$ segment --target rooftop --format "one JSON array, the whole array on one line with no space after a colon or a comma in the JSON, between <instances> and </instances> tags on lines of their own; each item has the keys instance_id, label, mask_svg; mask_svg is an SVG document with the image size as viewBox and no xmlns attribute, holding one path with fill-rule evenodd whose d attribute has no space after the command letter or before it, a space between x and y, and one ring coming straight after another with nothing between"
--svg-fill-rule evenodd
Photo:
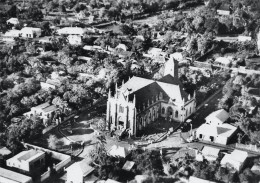
<instances>
[{"instance_id":1,"label":"rooftop","mask_svg":"<svg viewBox=\"0 0 260 183\"><path fill-rule=\"evenodd\" d=\"M84 177L88 175L93 171L94 171L94 168L90 166L89 165L89 160L85 159L79 162L77 162L73 164L66 169L67 171L71 171L72 170L76 172L81 172Z\"/></svg>"},{"instance_id":2,"label":"rooftop","mask_svg":"<svg viewBox=\"0 0 260 183\"><path fill-rule=\"evenodd\" d=\"M227 124L225 123L218 126L207 124L205 123L201 125L197 130L198 133L201 132L204 134L206 134L210 136L220 136L229 137L236 131L237 127L231 126L233 125Z\"/></svg>"},{"instance_id":3,"label":"rooftop","mask_svg":"<svg viewBox=\"0 0 260 183\"><path fill-rule=\"evenodd\" d=\"M17 173L13 171L8 170L0 167L0 177L3 177L7 179L17 181L15 182L26 183L32 181L32 178L28 176L23 175L19 173Z\"/></svg>"},{"instance_id":4,"label":"rooftop","mask_svg":"<svg viewBox=\"0 0 260 183\"><path fill-rule=\"evenodd\" d=\"M213 117L213 119L216 118L222 122L222 123L226 121L229 117L229 113L224 110L225 109L221 109L216 111L215 111L211 113L211 114L206 117L206 120L211 120Z\"/></svg>"},{"instance_id":5,"label":"rooftop","mask_svg":"<svg viewBox=\"0 0 260 183\"><path fill-rule=\"evenodd\" d=\"M25 161L29 162L43 155L44 154L45 154L44 152L40 151L38 151L31 149L32 150L24 151L9 159L15 159L21 161Z\"/></svg>"}]
</instances>

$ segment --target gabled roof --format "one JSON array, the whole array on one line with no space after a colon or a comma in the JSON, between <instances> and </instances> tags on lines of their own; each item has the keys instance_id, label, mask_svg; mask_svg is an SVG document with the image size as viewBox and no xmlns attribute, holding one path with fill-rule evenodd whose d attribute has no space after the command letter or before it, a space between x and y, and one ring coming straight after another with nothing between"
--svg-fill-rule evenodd
<instances>
[{"instance_id":1,"label":"gabled roof","mask_svg":"<svg viewBox=\"0 0 260 183\"><path fill-rule=\"evenodd\" d=\"M183 99L187 99L186 95L184 95L184 92L181 92L180 87L179 85L175 85L161 82L157 82L158 84L162 89L168 96L169 98L174 99L175 99L176 102L182 102Z\"/></svg>"},{"instance_id":2,"label":"gabled roof","mask_svg":"<svg viewBox=\"0 0 260 183\"><path fill-rule=\"evenodd\" d=\"M205 123L203 124L197 129L197 133L200 134L202 134L212 136L218 136L229 137L236 131L237 127L231 126L233 125L227 124L225 123L218 126Z\"/></svg>"},{"instance_id":3,"label":"gabled roof","mask_svg":"<svg viewBox=\"0 0 260 183\"><path fill-rule=\"evenodd\" d=\"M129 94L136 92L138 90L139 90L144 87L154 82L153 80L143 78L134 76L123 85L122 86L120 89L122 91L127 90L131 93Z\"/></svg>"},{"instance_id":4,"label":"gabled roof","mask_svg":"<svg viewBox=\"0 0 260 183\"><path fill-rule=\"evenodd\" d=\"M114 145L108 150L108 154L111 156L117 157L117 156L125 158L129 153L127 149L123 147L115 145Z\"/></svg>"},{"instance_id":5,"label":"gabled roof","mask_svg":"<svg viewBox=\"0 0 260 183\"><path fill-rule=\"evenodd\" d=\"M165 83L167 83L177 85L182 85L182 84L179 79L174 77L170 74L167 74L167 75L158 80L159 81Z\"/></svg>"},{"instance_id":6,"label":"gabled roof","mask_svg":"<svg viewBox=\"0 0 260 183\"><path fill-rule=\"evenodd\" d=\"M89 165L89 161L84 159L85 160L83 160L79 162L77 162L73 164L67 168L66 169L67 172L73 170L71 171L77 172L81 172L84 177L88 175L93 171L94 171L94 168L90 166Z\"/></svg>"},{"instance_id":7,"label":"gabled roof","mask_svg":"<svg viewBox=\"0 0 260 183\"><path fill-rule=\"evenodd\" d=\"M229 117L229 113L227 112L223 109L219 109L219 110L213 112L205 118L207 119L205 120L209 120L214 119L214 118L220 120L223 124Z\"/></svg>"}]
</instances>

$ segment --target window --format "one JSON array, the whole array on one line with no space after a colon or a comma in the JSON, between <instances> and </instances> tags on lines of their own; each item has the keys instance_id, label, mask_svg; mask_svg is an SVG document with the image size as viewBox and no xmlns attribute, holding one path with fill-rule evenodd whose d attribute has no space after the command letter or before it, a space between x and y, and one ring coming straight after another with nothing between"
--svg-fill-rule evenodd
<instances>
[{"instance_id":1,"label":"window","mask_svg":"<svg viewBox=\"0 0 260 183\"><path fill-rule=\"evenodd\" d=\"M123 108L120 104L119 109L119 113L123 113L124 111L124 106Z\"/></svg>"},{"instance_id":2,"label":"window","mask_svg":"<svg viewBox=\"0 0 260 183\"><path fill-rule=\"evenodd\" d=\"M178 118L178 111L175 112L175 117Z\"/></svg>"},{"instance_id":3,"label":"window","mask_svg":"<svg viewBox=\"0 0 260 183\"><path fill-rule=\"evenodd\" d=\"M190 115L192 113L191 106L190 108Z\"/></svg>"},{"instance_id":4,"label":"window","mask_svg":"<svg viewBox=\"0 0 260 183\"><path fill-rule=\"evenodd\" d=\"M165 114L165 108L163 106L162 110L162 114Z\"/></svg>"},{"instance_id":5,"label":"window","mask_svg":"<svg viewBox=\"0 0 260 183\"><path fill-rule=\"evenodd\" d=\"M188 116L188 110L186 110L186 116Z\"/></svg>"},{"instance_id":6,"label":"window","mask_svg":"<svg viewBox=\"0 0 260 183\"><path fill-rule=\"evenodd\" d=\"M199 138L202 139L203 138L202 134L199 134Z\"/></svg>"}]
</instances>

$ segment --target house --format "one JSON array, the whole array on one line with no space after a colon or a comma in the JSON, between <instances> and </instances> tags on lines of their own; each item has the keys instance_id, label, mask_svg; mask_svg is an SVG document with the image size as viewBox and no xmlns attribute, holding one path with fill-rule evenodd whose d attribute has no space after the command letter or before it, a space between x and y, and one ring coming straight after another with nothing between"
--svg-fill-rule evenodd
<instances>
[{"instance_id":1,"label":"house","mask_svg":"<svg viewBox=\"0 0 260 183\"><path fill-rule=\"evenodd\" d=\"M74 45L81 45L82 43L82 37L79 35L70 35L69 34L68 39L69 44Z\"/></svg>"},{"instance_id":2,"label":"house","mask_svg":"<svg viewBox=\"0 0 260 183\"><path fill-rule=\"evenodd\" d=\"M226 154L221 161L221 166L223 167L230 166L234 168L238 171L240 171L243 167L248 157L248 153L245 151L243 151L235 149L231 154Z\"/></svg>"},{"instance_id":3,"label":"house","mask_svg":"<svg viewBox=\"0 0 260 183\"><path fill-rule=\"evenodd\" d=\"M42 104L31 108L31 111L30 111L26 113L24 113L24 116L30 117L34 115L38 115L41 119L43 119L44 124L46 125L46 123L54 114L58 109L55 105L52 105L47 102Z\"/></svg>"},{"instance_id":4,"label":"house","mask_svg":"<svg viewBox=\"0 0 260 183\"><path fill-rule=\"evenodd\" d=\"M52 79L48 79L46 80L46 84L52 85L52 88L56 89L60 87L61 85L61 81L59 79L59 75L55 78L53 77L54 73L53 75L52 73Z\"/></svg>"},{"instance_id":5,"label":"house","mask_svg":"<svg viewBox=\"0 0 260 183\"><path fill-rule=\"evenodd\" d=\"M208 160L209 161L213 161L217 160L218 156L219 158L220 149L215 148L207 146L204 146L201 152L204 158Z\"/></svg>"},{"instance_id":6,"label":"house","mask_svg":"<svg viewBox=\"0 0 260 183\"><path fill-rule=\"evenodd\" d=\"M151 79L147 79L139 77L133 77L120 87L118 87L116 83L115 95L111 96L111 91L108 93L107 110L106 120L109 124L108 128L110 129L122 127L127 129L128 127L131 134L135 135L152 122L154 122L160 117L173 121L184 122L196 110L195 93L189 94L184 91L181 83L178 78L178 63L173 60L169 60L166 64L165 76L157 81Z\"/></svg>"},{"instance_id":7,"label":"house","mask_svg":"<svg viewBox=\"0 0 260 183\"><path fill-rule=\"evenodd\" d=\"M153 57L158 56L156 55L164 54L164 53L161 48L157 48L153 47L154 48L150 48L147 53Z\"/></svg>"},{"instance_id":8,"label":"house","mask_svg":"<svg viewBox=\"0 0 260 183\"><path fill-rule=\"evenodd\" d=\"M13 24L14 25L19 24L19 22L18 18L11 18L7 20L6 23L9 24Z\"/></svg>"},{"instance_id":9,"label":"house","mask_svg":"<svg viewBox=\"0 0 260 183\"><path fill-rule=\"evenodd\" d=\"M32 174L39 170L40 169L45 166L45 152L38 150L30 149L32 150L23 151L15 156L11 158L6 161L8 167L13 167L22 172L23 173L27 173Z\"/></svg>"},{"instance_id":10,"label":"house","mask_svg":"<svg viewBox=\"0 0 260 183\"><path fill-rule=\"evenodd\" d=\"M31 183L33 182L31 177L23 175L24 174L17 173L13 171L8 170L0 167L0 183Z\"/></svg>"},{"instance_id":11,"label":"house","mask_svg":"<svg viewBox=\"0 0 260 183\"><path fill-rule=\"evenodd\" d=\"M4 34L4 37L20 37L21 35L21 34L20 30L13 29L8 31Z\"/></svg>"},{"instance_id":12,"label":"house","mask_svg":"<svg viewBox=\"0 0 260 183\"><path fill-rule=\"evenodd\" d=\"M196 131L196 138L200 139L198 140L203 140L216 143L222 144L226 145L231 138L235 133L237 129L237 127L235 127L232 125L225 123L218 125L213 125L205 123L204 122Z\"/></svg>"},{"instance_id":13,"label":"house","mask_svg":"<svg viewBox=\"0 0 260 183\"><path fill-rule=\"evenodd\" d=\"M86 159L85 159L81 161L73 164L67 168L66 167L67 177L66 182L69 183L73 182L74 183L84 183L88 181L92 176L93 175L91 175L94 170L94 168L90 166L89 165L89 161ZM97 181L97 176L96 179Z\"/></svg>"},{"instance_id":14,"label":"house","mask_svg":"<svg viewBox=\"0 0 260 183\"><path fill-rule=\"evenodd\" d=\"M176 52L172 54L170 54L170 59L174 59L178 61L179 62L180 62L184 59L182 53L180 52Z\"/></svg>"},{"instance_id":15,"label":"house","mask_svg":"<svg viewBox=\"0 0 260 183\"><path fill-rule=\"evenodd\" d=\"M25 28L22 28L20 32L22 37L29 38L33 38L40 37L42 32L41 28L27 27L23 27Z\"/></svg>"},{"instance_id":16,"label":"house","mask_svg":"<svg viewBox=\"0 0 260 183\"><path fill-rule=\"evenodd\" d=\"M115 49L121 49L125 51L129 50L128 49L128 47L124 44L119 43L121 44L117 45Z\"/></svg>"},{"instance_id":17,"label":"house","mask_svg":"<svg viewBox=\"0 0 260 183\"><path fill-rule=\"evenodd\" d=\"M207 124L216 125L216 126L224 123L229 117L229 113L227 112L223 109L219 109L219 110L213 112L205 118Z\"/></svg>"},{"instance_id":18,"label":"house","mask_svg":"<svg viewBox=\"0 0 260 183\"><path fill-rule=\"evenodd\" d=\"M218 65L222 67L230 67L231 63L231 60L229 58L223 57L219 57L215 60L214 65L216 63Z\"/></svg>"},{"instance_id":19,"label":"house","mask_svg":"<svg viewBox=\"0 0 260 183\"><path fill-rule=\"evenodd\" d=\"M219 8L218 10L217 8L217 14L220 15L226 15L226 16L231 14L230 5L226 4L222 4Z\"/></svg>"},{"instance_id":20,"label":"house","mask_svg":"<svg viewBox=\"0 0 260 183\"><path fill-rule=\"evenodd\" d=\"M114 145L108 150L108 154L111 156L116 157L120 157L125 158L129 153L127 149L121 146Z\"/></svg>"},{"instance_id":21,"label":"house","mask_svg":"<svg viewBox=\"0 0 260 183\"><path fill-rule=\"evenodd\" d=\"M58 34L61 35L78 35L82 36L88 31L84 28L78 27L65 27L63 28L62 28L58 30L57 31Z\"/></svg>"}]
</instances>

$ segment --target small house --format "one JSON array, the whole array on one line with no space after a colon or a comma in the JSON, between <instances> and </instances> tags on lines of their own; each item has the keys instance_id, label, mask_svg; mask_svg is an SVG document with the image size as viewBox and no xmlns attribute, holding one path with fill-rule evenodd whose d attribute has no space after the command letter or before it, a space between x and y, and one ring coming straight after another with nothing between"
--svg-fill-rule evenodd
<instances>
[{"instance_id":1,"label":"small house","mask_svg":"<svg viewBox=\"0 0 260 183\"><path fill-rule=\"evenodd\" d=\"M94 170L94 168L89 165L89 161L86 159L83 160L79 162L77 162L73 164L67 168L65 169L67 173L67 178L66 182L69 183L71 182L76 183L80 183L87 182L90 178L93 179L92 174L92 173ZM97 176L96 179L97 181Z\"/></svg>"},{"instance_id":2,"label":"small house","mask_svg":"<svg viewBox=\"0 0 260 183\"><path fill-rule=\"evenodd\" d=\"M81 45L82 43L82 37L79 35L69 35L68 38L69 43L72 45Z\"/></svg>"},{"instance_id":3,"label":"small house","mask_svg":"<svg viewBox=\"0 0 260 183\"><path fill-rule=\"evenodd\" d=\"M13 24L14 25L19 24L19 22L18 18L11 18L7 20L6 23L9 24Z\"/></svg>"},{"instance_id":4,"label":"small house","mask_svg":"<svg viewBox=\"0 0 260 183\"><path fill-rule=\"evenodd\" d=\"M125 158L129 153L127 149L121 146L114 145L108 150L108 154L111 156L116 157L121 157Z\"/></svg>"},{"instance_id":5,"label":"small house","mask_svg":"<svg viewBox=\"0 0 260 183\"><path fill-rule=\"evenodd\" d=\"M226 154L221 161L221 166L223 167L227 167L225 166L229 167L230 166L234 168L238 171L240 171L243 167L248 157L248 153L245 151L243 151L235 149L231 154Z\"/></svg>"},{"instance_id":6,"label":"small house","mask_svg":"<svg viewBox=\"0 0 260 183\"><path fill-rule=\"evenodd\" d=\"M226 15L226 16L231 14L231 12L230 5L226 4L222 4L217 10L217 14L219 15L223 15L221 16L225 15Z\"/></svg>"},{"instance_id":7,"label":"small house","mask_svg":"<svg viewBox=\"0 0 260 183\"><path fill-rule=\"evenodd\" d=\"M224 110L225 109L221 109L213 112L204 119L206 119L206 123L208 124L215 125L219 125L224 123L229 117L229 113Z\"/></svg>"},{"instance_id":8,"label":"small house","mask_svg":"<svg viewBox=\"0 0 260 183\"><path fill-rule=\"evenodd\" d=\"M27 27L23 27L25 28L22 28L20 32L22 37L29 38L33 38L40 37L42 32L41 28Z\"/></svg>"},{"instance_id":9,"label":"small house","mask_svg":"<svg viewBox=\"0 0 260 183\"><path fill-rule=\"evenodd\" d=\"M204 146L201 152L202 152L203 157L209 161L213 161L217 160L218 156L219 158L220 149L215 148L207 146Z\"/></svg>"}]
</instances>

